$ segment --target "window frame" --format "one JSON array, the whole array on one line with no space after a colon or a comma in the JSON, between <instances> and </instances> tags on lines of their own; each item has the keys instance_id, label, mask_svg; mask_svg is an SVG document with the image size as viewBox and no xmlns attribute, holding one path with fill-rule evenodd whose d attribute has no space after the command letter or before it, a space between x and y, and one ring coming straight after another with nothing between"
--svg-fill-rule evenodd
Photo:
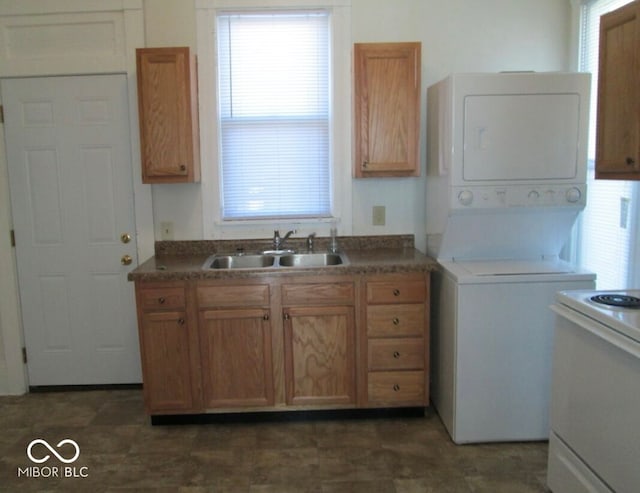
<instances>
[{"instance_id":1,"label":"window frame","mask_svg":"<svg viewBox=\"0 0 640 493\"><path fill-rule=\"evenodd\" d=\"M302 235L329 228L331 224L336 224L340 234L350 234L352 227L351 200L351 75L351 65L350 0L271 0L268 7L258 0L196 0L198 71L201 156L202 166L200 186L204 239L213 239L269 237L275 229L295 229ZM332 100L330 129L331 195L332 208L330 217L278 219L245 219L223 220L222 216L219 135L216 46L216 20L218 12L264 11L294 10L297 9L327 9L330 13L330 41L332 57L330 89Z\"/></svg>"}]
</instances>

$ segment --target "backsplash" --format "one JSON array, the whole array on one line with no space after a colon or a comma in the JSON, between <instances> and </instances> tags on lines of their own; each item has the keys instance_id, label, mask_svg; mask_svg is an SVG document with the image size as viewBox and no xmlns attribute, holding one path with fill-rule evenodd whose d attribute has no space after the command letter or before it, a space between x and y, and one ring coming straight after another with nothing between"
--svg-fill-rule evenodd
<instances>
[{"instance_id":1,"label":"backsplash","mask_svg":"<svg viewBox=\"0 0 640 493\"><path fill-rule=\"evenodd\" d=\"M155 256L170 255L204 255L216 253L233 253L241 249L246 253L253 253L272 247L271 239L240 239L236 240L200 240L178 241L155 241ZM338 247L343 250L395 249L414 248L414 235L378 235L374 236L338 236ZM287 239L285 247L301 251L307 251L306 237L296 237ZM315 237L314 242L314 251L320 252L327 251L331 237Z\"/></svg>"}]
</instances>

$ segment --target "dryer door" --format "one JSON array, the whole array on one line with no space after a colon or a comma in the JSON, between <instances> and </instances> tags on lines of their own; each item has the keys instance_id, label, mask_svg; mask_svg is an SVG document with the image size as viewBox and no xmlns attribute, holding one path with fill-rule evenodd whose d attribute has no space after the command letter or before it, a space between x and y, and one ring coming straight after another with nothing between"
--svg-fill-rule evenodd
<instances>
[{"instance_id":1,"label":"dryer door","mask_svg":"<svg viewBox=\"0 0 640 493\"><path fill-rule=\"evenodd\" d=\"M576 178L578 167L578 148L580 113L580 96L574 93L559 93L555 94L511 94L469 95L464 98L463 182L512 182L538 180L563 180Z\"/></svg>"}]
</instances>

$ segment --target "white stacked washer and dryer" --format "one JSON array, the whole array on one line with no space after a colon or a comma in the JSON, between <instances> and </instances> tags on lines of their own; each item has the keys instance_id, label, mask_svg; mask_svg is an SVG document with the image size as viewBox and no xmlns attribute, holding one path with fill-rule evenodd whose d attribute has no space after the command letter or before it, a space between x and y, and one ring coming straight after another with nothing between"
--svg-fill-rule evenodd
<instances>
[{"instance_id":1,"label":"white stacked washer and dryer","mask_svg":"<svg viewBox=\"0 0 640 493\"><path fill-rule=\"evenodd\" d=\"M428 253L439 261L440 269L433 275L431 381L432 402L455 443L543 440L549 437L549 406L553 347L554 316L549 308L559 290L594 289L595 276L560 259L560 255L575 221L585 205L590 75L582 73L496 73L488 74L455 74L428 88L428 168L426 204Z\"/></svg>"}]
</instances>

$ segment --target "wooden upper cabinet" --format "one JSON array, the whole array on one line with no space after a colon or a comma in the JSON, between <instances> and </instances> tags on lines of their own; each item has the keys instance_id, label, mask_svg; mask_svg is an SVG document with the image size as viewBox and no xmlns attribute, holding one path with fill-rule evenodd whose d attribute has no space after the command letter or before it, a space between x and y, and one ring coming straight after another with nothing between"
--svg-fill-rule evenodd
<instances>
[{"instance_id":1,"label":"wooden upper cabinet","mask_svg":"<svg viewBox=\"0 0 640 493\"><path fill-rule=\"evenodd\" d=\"M355 111L355 156L354 171L356 177L375 177L418 176L420 172L419 152L421 71L421 45L418 41L409 43L358 43L354 45Z\"/></svg>"},{"instance_id":2,"label":"wooden upper cabinet","mask_svg":"<svg viewBox=\"0 0 640 493\"><path fill-rule=\"evenodd\" d=\"M596 154L596 178L635 180L640 179L640 87L638 83L640 71L638 43L640 39L640 2L637 1L601 17L600 30L597 119Z\"/></svg>"},{"instance_id":3,"label":"wooden upper cabinet","mask_svg":"<svg viewBox=\"0 0 640 493\"><path fill-rule=\"evenodd\" d=\"M169 183L196 182L200 180L200 161L196 62L188 47L175 48L145 48L136 50L139 118L141 146L142 176L143 183Z\"/></svg>"}]
</instances>

